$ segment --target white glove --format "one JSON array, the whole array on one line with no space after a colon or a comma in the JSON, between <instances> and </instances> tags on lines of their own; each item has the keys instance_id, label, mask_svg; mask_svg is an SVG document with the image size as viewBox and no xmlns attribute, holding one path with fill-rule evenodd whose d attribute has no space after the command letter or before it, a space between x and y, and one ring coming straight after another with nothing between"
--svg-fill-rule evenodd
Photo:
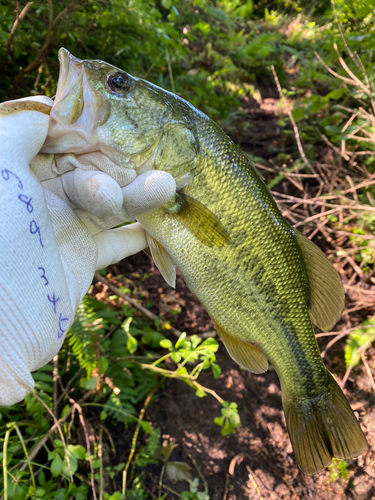
<instances>
[{"instance_id":1,"label":"white glove","mask_svg":"<svg viewBox=\"0 0 375 500\"><path fill-rule=\"evenodd\" d=\"M149 172L136 177L134 171L121 169L102 154L96 153L55 158L51 155L36 155L41 148L47 134L49 116L36 111L20 111L0 117L0 254L2 263L0 267L0 405L11 405L21 400L35 385L30 373L51 360L61 347L67 330L73 321L76 307L89 287L95 271L139 251L147 246L143 230L138 223L115 229L109 229L168 202L175 192L175 181L165 172ZM52 103L48 98L39 98L41 102Z\"/></svg>"}]
</instances>

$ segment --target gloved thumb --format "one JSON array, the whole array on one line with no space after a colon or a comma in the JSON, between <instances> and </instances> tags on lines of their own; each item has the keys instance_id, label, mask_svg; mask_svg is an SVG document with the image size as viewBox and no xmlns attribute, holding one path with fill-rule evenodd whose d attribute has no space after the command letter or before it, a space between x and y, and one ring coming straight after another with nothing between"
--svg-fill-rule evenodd
<instances>
[{"instance_id":1,"label":"gloved thumb","mask_svg":"<svg viewBox=\"0 0 375 500\"><path fill-rule=\"evenodd\" d=\"M19 161L29 163L34 158L41 148L45 140L48 130L49 116L41 112L35 111L19 111L0 117L0 137L2 145L1 157L3 161L12 160L14 163ZM30 100L52 105L53 103L48 97L42 96L21 99L13 102L22 102Z\"/></svg>"}]
</instances>

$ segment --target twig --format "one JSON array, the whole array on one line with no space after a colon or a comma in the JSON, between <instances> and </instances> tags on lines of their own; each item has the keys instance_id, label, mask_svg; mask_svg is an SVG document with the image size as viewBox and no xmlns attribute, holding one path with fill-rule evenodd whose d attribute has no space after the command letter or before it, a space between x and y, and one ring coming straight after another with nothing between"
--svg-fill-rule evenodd
<instances>
[{"instance_id":1,"label":"twig","mask_svg":"<svg viewBox=\"0 0 375 500\"><path fill-rule=\"evenodd\" d=\"M163 321L160 317L157 316L141 305L137 303L134 299L127 295L122 293L119 288L114 285L107 279L97 273L95 273L94 277L96 281L100 281L104 284L114 293L137 309L143 314L153 321L157 320L169 331L175 336L179 338L182 333L177 329L171 326L167 321Z\"/></svg>"},{"instance_id":2,"label":"twig","mask_svg":"<svg viewBox=\"0 0 375 500\"><path fill-rule=\"evenodd\" d=\"M25 17L28 11L33 4L35 2L28 2L22 10L20 14L18 15L17 16L15 21L10 32L10 33L4 53L0 66L0 72L1 74L6 63L7 58L17 29L20 23Z\"/></svg>"},{"instance_id":3,"label":"twig","mask_svg":"<svg viewBox=\"0 0 375 500\"><path fill-rule=\"evenodd\" d=\"M90 468L91 476L90 481L92 493L93 500L97 500L94 478L94 471L91 454L90 449L90 442L87 429L86 423L83 414L82 408L76 401L69 397L68 398L70 403L77 409L79 417L80 422L82 426L84 432L86 443L86 449Z\"/></svg>"},{"instance_id":4,"label":"twig","mask_svg":"<svg viewBox=\"0 0 375 500\"><path fill-rule=\"evenodd\" d=\"M145 369L149 369L153 371L157 372L169 378L177 378L187 382L188 384L192 386L197 390L204 392L211 395L221 404L225 401L215 392L215 391L203 386L197 382L195 378L190 375L186 374L180 374L175 371L175 372L157 367L157 366L140 363L136 363L141 367Z\"/></svg>"},{"instance_id":5,"label":"twig","mask_svg":"<svg viewBox=\"0 0 375 500\"><path fill-rule=\"evenodd\" d=\"M98 457L100 461L99 485L99 500L103 500L104 492L103 462L103 458L102 445L103 447L102 440L103 429L104 428L100 427L99 432L99 438L98 453Z\"/></svg>"},{"instance_id":6,"label":"twig","mask_svg":"<svg viewBox=\"0 0 375 500\"><path fill-rule=\"evenodd\" d=\"M54 410L53 412L55 417L57 417L58 406L57 402L58 402L57 392L58 388L58 381L59 377L58 370L58 355L56 355L53 359L53 406Z\"/></svg>"},{"instance_id":7,"label":"twig","mask_svg":"<svg viewBox=\"0 0 375 500\"><path fill-rule=\"evenodd\" d=\"M208 485L206 480L200 469L198 467L195 461L192 456L189 452L185 445L183 445L185 452L188 456L201 479L204 485L205 492L208 496Z\"/></svg>"},{"instance_id":8,"label":"twig","mask_svg":"<svg viewBox=\"0 0 375 500\"><path fill-rule=\"evenodd\" d=\"M335 213L339 211L341 209L339 208L333 208L333 209L320 213L314 215L305 219L302 221L295 224L295 227L297 227L304 224L312 221L321 217L327 216L327 215Z\"/></svg>"},{"instance_id":9,"label":"twig","mask_svg":"<svg viewBox=\"0 0 375 500\"><path fill-rule=\"evenodd\" d=\"M24 74L31 71L40 64L45 53L50 45L55 42L60 38L60 32L53 38L51 38L51 34L54 27L59 23L59 28L60 30L62 25L60 21L69 11L76 9L75 4L78 4L78 0L72 0L67 7L66 7L53 19L50 18L49 26L46 34L44 42L42 46L38 51L33 61L20 71L20 73L15 77L14 82L16 85L21 80ZM51 1L50 3L50 16L53 15L53 8L51 11Z\"/></svg>"},{"instance_id":10,"label":"twig","mask_svg":"<svg viewBox=\"0 0 375 500\"><path fill-rule=\"evenodd\" d=\"M5 434L4 440L3 451L3 477L4 485L3 483L4 489L4 500L8 500L8 478L7 461L8 453L7 453L9 438L12 429L8 429ZM27 463L26 465L25 469L27 467Z\"/></svg>"},{"instance_id":11,"label":"twig","mask_svg":"<svg viewBox=\"0 0 375 500\"><path fill-rule=\"evenodd\" d=\"M375 395L375 384L374 379L371 372L370 368L366 359L365 351L361 353L361 358L364 365L373 390L373 391Z\"/></svg>"},{"instance_id":12,"label":"twig","mask_svg":"<svg viewBox=\"0 0 375 500\"><path fill-rule=\"evenodd\" d=\"M29 458L32 462L34 459L38 454L41 449L58 426L65 421L70 414L70 412L65 415L65 417L60 419L52 425L52 426L46 433L43 437L34 447L29 454ZM20 471L26 470L27 466L27 463L25 463L20 467Z\"/></svg>"},{"instance_id":13,"label":"twig","mask_svg":"<svg viewBox=\"0 0 375 500\"><path fill-rule=\"evenodd\" d=\"M259 500L263 500L263 496L262 495L259 487L255 479L256 476L254 472L250 467L251 466L246 466L246 467L248 471L248 476L258 496Z\"/></svg>"},{"instance_id":14,"label":"twig","mask_svg":"<svg viewBox=\"0 0 375 500\"><path fill-rule=\"evenodd\" d=\"M64 451L67 461L68 468L70 476L71 482L73 482L73 477L71 468L70 459L68 455L68 451L63 433L62 432L59 422L56 417L55 415L47 405L36 393L37 392L33 392L33 396L42 404L53 419L55 423L61 439L62 443L63 443Z\"/></svg>"},{"instance_id":15,"label":"twig","mask_svg":"<svg viewBox=\"0 0 375 500\"><path fill-rule=\"evenodd\" d=\"M354 358L350 364L346 371L346 372L342 381L341 388L343 389L354 365L356 360ZM361 355L364 353L369 346L374 340L375 339L375 335L372 335L370 339L363 345L358 349L358 354Z\"/></svg>"},{"instance_id":16,"label":"twig","mask_svg":"<svg viewBox=\"0 0 375 500\"><path fill-rule=\"evenodd\" d=\"M322 65L324 66L327 71L337 78L343 81L348 84L355 86L357 86L357 82L351 79L340 75L330 68L329 67L322 59L319 54L315 51L315 55Z\"/></svg>"},{"instance_id":17,"label":"twig","mask_svg":"<svg viewBox=\"0 0 375 500\"><path fill-rule=\"evenodd\" d=\"M172 91L174 94L175 92L175 87L172 68L171 61L168 48L166 50L167 61L169 74L169 75Z\"/></svg>"},{"instance_id":18,"label":"twig","mask_svg":"<svg viewBox=\"0 0 375 500\"><path fill-rule=\"evenodd\" d=\"M316 129L318 133L319 133L322 138L331 149L333 149L333 151L340 156L342 156L347 162L350 158L350 157L342 151L341 151L330 141L329 140L317 127Z\"/></svg>"},{"instance_id":19,"label":"twig","mask_svg":"<svg viewBox=\"0 0 375 500\"><path fill-rule=\"evenodd\" d=\"M126 498L126 489L127 473L134 455L136 447L137 440L141 425L141 423L143 420L145 412L153 396L163 382L162 379L153 389L147 397L144 403L140 413L135 431L133 436L131 449L129 455L128 459L123 471L122 482L122 494L123 500L127 499Z\"/></svg>"},{"instance_id":20,"label":"twig","mask_svg":"<svg viewBox=\"0 0 375 500\"><path fill-rule=\"evenodd\" d=\"M342 338L346 336L348 334L346 333L342 333L340 334L339 334L333 339L329 342L324 350L321 354L321 356L323 359L325 355L332 345L333 345Z\"/></svg>"},{"instance_id":21,"label":"twig","mask_svg":"<svg viewBox=\"0 0 375 500\"><path fill-rule=\"evenodd\" d=\"M319 177L315 169L307 159L303 149L297 125L289 108L288 104L282 91L280 83L277 74L273 65L271 65L271 68L275 81L280 97L280 98L284 104L285 108L287 112L293 128L295 137L297 143L298 149L302 158L305 163L316 176Z\"/></svg>"}]
</instances>

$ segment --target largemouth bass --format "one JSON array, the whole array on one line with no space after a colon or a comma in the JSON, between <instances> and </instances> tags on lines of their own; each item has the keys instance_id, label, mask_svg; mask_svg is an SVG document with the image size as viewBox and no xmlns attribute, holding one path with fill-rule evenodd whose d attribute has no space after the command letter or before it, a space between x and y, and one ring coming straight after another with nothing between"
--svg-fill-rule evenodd
<instances>
[{"instance_id":1,"label":"largemouth bass","mask_svg":"<svg viewBox=\"0 0 375 500\"><path fill-rule=\"evenodd\" d=\"M178 187L177 195L168 205L140 216L139 221L147 232L154 260L169 283L173 285L175 264L190 290L194 293L209 313L228 352L238 364L254 373L263 373L271 362L280 379L284 412L296 460L304 474L316 474L329 465L333 457L348 459L358 456L368 448L364 435L343 393L322 361L314 333L312 322L324 331L329 330L339 318L344 306L344 292L339 276L323 253L313 244L284 220L261 177L253 165L216 124L186 101L173 94L102 61L78 60L62 48L59 54L61 67L57 93L51 116L49 136L43 150L48 153L83 153L100 150L125 168L135 168L139 173L153 169L165 170L173 175Z\"/></svg>"}]
</instances>

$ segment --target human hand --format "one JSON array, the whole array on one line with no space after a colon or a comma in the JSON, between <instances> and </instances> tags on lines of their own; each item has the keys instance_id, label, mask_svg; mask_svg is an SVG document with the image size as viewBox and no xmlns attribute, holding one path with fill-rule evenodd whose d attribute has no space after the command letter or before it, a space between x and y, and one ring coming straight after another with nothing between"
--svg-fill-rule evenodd
<instances>
[{"instance_id":1,"label":"human hand","mask_svg":"<svg viewBox=\"0 0 375 500\"><path fill-rule=\"evenodd\" d=\"M134 171L121 169L102 154L94 153L78 156L36 155L42 146L48 131L48 115L35 111L19 111L0 117L0 198L1 210L0 227L1 231L0 250L2 261L0 272L0 405L11 405L21 400L33 387L34 383L30 373L47 363L59 350L68 328L73 321L75 309L90 285L95 271L139 251L147 246L145 235L138 223L115 229L109 229L126 221L134 220L137 215L162 205L171 199L175 191L174 179L166 172L149 172L136 177ZM53 104L48 98L38 98L42 103Z\"/></svg>"}]
</instances>

